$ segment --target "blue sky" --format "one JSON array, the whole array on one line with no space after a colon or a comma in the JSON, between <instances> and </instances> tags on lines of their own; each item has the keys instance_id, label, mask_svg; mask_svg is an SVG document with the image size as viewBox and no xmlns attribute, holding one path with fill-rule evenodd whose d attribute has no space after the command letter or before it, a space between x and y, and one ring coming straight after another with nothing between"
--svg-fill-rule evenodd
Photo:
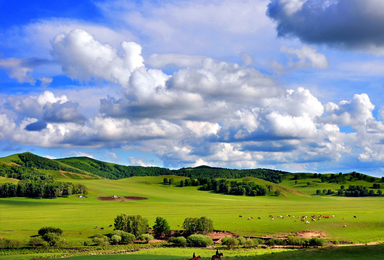
<instances>
[{"instance_id":1,"label":"blue sky","mask_svg":"<svg viewBox=\"0 0 384 260\"><path fill-rule=\"evenodd\" d=\"M378 176L384 176L384 59L384 2L379 0L251 0L179 1L47 1L0 1L0 156L27 151L51 158L74 156L86 156L127 165L159 166L173 168L202 165L235 168L272 168L291 171L328 172L341 172L358 171Z\"/></svg>"}]
</instances>

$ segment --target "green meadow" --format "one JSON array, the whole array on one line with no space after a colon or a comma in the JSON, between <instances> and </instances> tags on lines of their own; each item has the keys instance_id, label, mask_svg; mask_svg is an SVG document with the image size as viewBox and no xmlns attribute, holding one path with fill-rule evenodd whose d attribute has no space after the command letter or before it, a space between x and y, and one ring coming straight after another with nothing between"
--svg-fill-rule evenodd
<instances>
[{"instance_id":1,"label":"green meadow","mask_svg":"<svg viewBox=\"0 0 384 260\"><path fill-rule=\"evenodd\" d=\"M54 198L28 198L22 197L0 198L0 238L5 239L16 239L26 245L32 236L35 236L41 227L51 226L61 228L64 232L61 238L80 245L98 233L107 235L113 231L114 218L119 214L140 215L148 219L149 225L153 227L156 217L160 216L167 220L172 230L181 230L185 218L205 216L213 220L215 230L228 231L240 236L251 237L275 237L282 238L292 234L299 236L309 232L331 241L336 239L341 243L357 243L384 242L384 196L364 197L349 197L333 195L316 195L317 190L331 190L336 193L340 186L361 185L373 189L373 182L384 184L379 180L350 178L350 174L346 174L343 182L339 184L327 181L323 182L311 174L298 174L282 173L282 182L277 184L253 177L247 177L232 180L250 182L263 186L270 185L274 188L265 196L241 196L221 194L210 191L203 191L195 186L179 187L180 181L188 178L172 175L133 177L113 180L80 170L76 173L58 170L33 168L36 172L52 176L54 180L86 185L89 194L84 198L80 198L76 195ZM381 259L384 245L371 246L329 248L320 250L258 249L224 250L226 259L253 259L257 254L257 259L340 259L341 254L346 259L364 259L364 252L371 250L372 259ZM196 251L204 258L209 259L214 249L190 248L171 248L167 247L142 250L124 255L77 256L70 259L184 259L191 256ZM1 255L2 259L54 258L67 255L58 249L55 251L33 252L27 255ZM102 201L97 198L114 195L146 197L147 200ZM82 158L80 167L99 173L100 169L95 170L96 164L102 165L104 163ZM16 154L5 158L0 158L0 163L10 166L19 167L14 162L20 162ZM321 215L331 217L311 222L310 215ZM0 177L0 184L7 182L18 183L17 179ZM175 182L171 185L163 184L163 178L173 178ZM308 216L309 225L299 220L302 216ZM71 168L63 162L59 161L60 166ZM280 196L275 195L275 190L280 190ZM275 220L271 220L270 215L275 216ZM285 217L279 219L278 214Z\"/></svg>"},{"instance_id":2,"label":"green meadow","mask_svg":"<svg viewBox=\"0 0 384 260\"><path fill-rule=\"evenodd\" d=\"M174 178L176 183L185 178L176 176L136 177L117 180L97 179L72 179L61 174L57 179L85 184L89 190L87 198L80 199L75 195L65 198L46 199L24 198L0 198L1 209L0 214L1 221L0 236L12 239L24 239L28 240L30 236L37 234L38 229L44 226L55 226L64 230L63 237L70 241L82 241L97 233L109 233L113 229L108 227L113 223L116 216L123 213L130 215L139 214L148 219L151 226L158 215L166 218L173 230L182 229L177 225L182 225L185 218L206 216L212 219L216 230L223 230L246 236L279 236L302 231L312 231L321 232L326 238L362 243L384 241L384 205L382 197L349 198L334 196L322 196L310 195L315 193L316 187L305 187L301 188L292 186L290 181L282 181L282 195L253 197L218 194L207 191L201 191L196 187L178 187L174 185L163 185L162 181L164 177ZM149 198L148 200L130 201L102 201L97 199L98 196L112 196L137 196ZM335 216L330 218L305 224L299 220L297 216L309 216L313 214ZM268 216L284 215L284 219L276 218L273 222ZM245 178L261 184L266 181L250 178ZM247 219L253 217L252 221Z\"/></svg>"}]
</instances>

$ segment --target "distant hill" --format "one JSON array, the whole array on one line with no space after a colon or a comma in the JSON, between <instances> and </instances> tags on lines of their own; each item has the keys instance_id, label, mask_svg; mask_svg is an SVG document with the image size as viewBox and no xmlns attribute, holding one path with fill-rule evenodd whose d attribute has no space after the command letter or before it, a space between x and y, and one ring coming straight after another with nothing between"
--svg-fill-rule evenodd
<instances>
[{"instance_id":1,"label":"distant hill","mask_svg":"<svg viewBox=\"0 0 384 260\"><path fill-rule=\"evenodd\" d=\"M148 176L175 175L196 178L233 178L254 177L279 184L282 180L281 174L287 174L288 172L266 169L230 169L206 166L201 166L193 168L183 168L176 170L171 170L166 168L156 167L127 166L105 162L86 157L74 157L58 159L50 159L27 152L26 153L16 154L6 157L0 159L0 163L4 163L4 168L0 173L0 176L5 176L6 171L5 167L17 167L17 165L31 169L66 172L75 173L79 175L96 176L109 179L119 179L137 176Z\"/></svg>"}]
</instances>

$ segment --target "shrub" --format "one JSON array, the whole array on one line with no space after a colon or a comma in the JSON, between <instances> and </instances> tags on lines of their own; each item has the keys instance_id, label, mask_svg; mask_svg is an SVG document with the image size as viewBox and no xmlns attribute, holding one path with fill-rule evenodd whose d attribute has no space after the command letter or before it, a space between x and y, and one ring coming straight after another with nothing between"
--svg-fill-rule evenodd
<instances>
[{"instance_id":1,"label":"shrub","mask_svg":"<svg viewBox=\"0 0 384 260\"><path fill-rule=\"evenodd\" d=\"M135 241L135 236L133 234L125 232L122 232L121 236L122 240L122 242L129 243L133 243L134 239Z\"/></svg>"},{"instance_id":2,"label":"shrub","mask_svg":"<svg viewBox=\"0 0 384 260\"><path fill-rule=\"evenodd\" d=\"M189 246L200 247L205 247L211 245L212 245L213 242L212 239L207 236L203 235L190 235L187 239L187 243Z\"/></svg>"},{"instance_id":3,"label":"shrub","mask_svg":"<svg viewBox=\"0 0 384 260\"><path fill-rule=\"evenodd\" d=\"M227 236L222 239L222 245L223 245L227 246L228 249L235 249L233 248L239 244L239 240L235 238Z\"/></svg>"},{"instance_id":4,"label":"shrub","mask_svg":"<svg viewBox=\"0 0 384 260\"><path fill-rule=\"evenodd\" d=\"M94 238L92 240L93 243L100 246L103 245L105 245L107 243L108 245L109 238L106 236L104 236L100 234L96 234Z\"/></svg>"},{"instance_id":5,"label":"shrub","mask_svg":"<svg viewBox=\"0 0 384 260\"><path fill-rule=\"evenodd\" d=\"M59 241L59 236L57 234L53 233L47 233L41 237L47 242L47 244L48 242L50 246L52 246L56 245Z\"/></svg>"},{"instance_id":6,"label":"shrub","mask_svg":"<svg viewBox=\"0 0 384 260\"><path fill-rule=\"evenodd\" d=\"M315 237L314 237L309 240L309 244L312 246L321 246L325 245L327 241L324 239L319 238Z\"/></svg>"},{"instance_id":7,"label":"shrub","mask_svg":"<svg viewBox=\"0 0 384 260\"><path fill-rule=\"evenodd\" d=\"M117 245L122 239L122 237L118 235L112 235L111 240L111 242Z\"/></svg>"},{"instance_id":8,"label":"shrub","mask_svg":"<svg viewBox=\"0 0 384 260\"><path fill-rule=\"evenodd\" d=\"M141 241L145 241L147 243L151 240L155 239L154 238L152 235L148 234L142 234L142 236L141 234L139 238Z\"/></svg>"},{"instance_id":9,"label":"shrub","mask_svg":"<svg viewBox=\"0 0 384 260\"><path fill-rule=\"evenodd\" d=\"M276 196L280 196L281 193L280 190L276 190L275 193Z\"/></svg>"},{"instance_id":10,"label":"shrub","mask_svg":"<svg viewBox=\"0 0 384 260\"><path fill-rule=\"evenodd\" d=\"M204 234L206 234L213 231L213 222L212 220L207 218L208 217L201 217L200 219L196 218L186 218L183 224L184 228L187 232L189 234L193 234L199 231L203 233Z\"/></svg>"},{"instance_id":11,"label":"shrub","mask_svg":"<svg viewBox=\"0 0 384 260\"><path fill-rule=\"evenodd\" d=\"M43 236L48 233L53 233L59 236L62 235L63 231L59 228L51 227L45 227L41 228L38 232L39 235L42 236Z\"/></svg>"},{"instance_id":12,"label":"shrub","mask_svg":"<svg viewBox=\"0 0 384 260\"><path fill-rule=\"evenodd\" d=\"M93 241L88 240L84 241L83 245L84 243L84 246L89 246L93 243L91 242Z\"/></svg>"},{"instance_id":13,"label":"shrub","mask_svg":"<svg viewBox=\"0 0 384 260\"><path fill-rule=\"evenodd\" d=\"M243 244L244 247L249 248L253 247L258 245L254 239L247 239Z\"/></svg>"},{"instance_id":14,"label":"shrub","mask_svg":"<svg viewBox=\"0 0 384 260\"><path fill-rule=\"evenodd\" d=\"M339 241L337 240L332 240L331 243L335 245L339 245Z\"/></svg>"},{"instance_id":15,"label":"shrub","mask_svg":"<svg viewBox=\"0 0 384 260\"><path fill-rule=\"evenodd\" d=\"M284 245L283 240L275 238L273 238L269 240L265 243L270 246L279 245L283 245L283 243Z\"/></svg>"},{"instance_id":16,"label":"shrub","mask_svg":"<svg viewBox=\"0 0 384 260\"><path fill-rule=\"evenodd\" d=\"M153 229L155 233L155 237L160 237L164 235L168 235L170 232L170 227L166 219L165 219L161 217L157 217L155 223L155 224L153 227Z\"/></svg>"},{"instance_id":17,"label":"shrub","mask_svg":"<svg viewBox=\"0 0 384 260\"><path fill-rule=\"evenodd\" d=\"M185 246L187 245L187 241L184 237L180 236L181 237L172 237L167 241L170 243L172 243L176 246Z\"/></svg>"},{"instance_id":18,"label":"shrub","mask_svg":"<svg viewBox=\"0 0 384 260\"><path fill-rule=\"evenodd\" d=\"M238 237L237 240L239 241L239 245L244 245L244 244L246 240L244 237Z\"/></svg>"},{"instance_id":19,"label":"shrub","mask_svg":"<svg viewBox=\"0 0 384 260\"><path fill-rule=\"evenodd\" d=\"M44 240L43 241L42 237L38 236L40 237L34 237L30 239L29 243L30 245L35 247L41 245Z\"/></svg>"}]
</instances>

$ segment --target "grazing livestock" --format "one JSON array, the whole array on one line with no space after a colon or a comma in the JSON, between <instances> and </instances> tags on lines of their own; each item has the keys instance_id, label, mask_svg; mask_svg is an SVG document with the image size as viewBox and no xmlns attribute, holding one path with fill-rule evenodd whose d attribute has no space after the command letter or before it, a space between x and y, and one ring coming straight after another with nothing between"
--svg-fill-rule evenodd
<instances>
[{"instance_id":1,"label":"grazing livestock","mask_svg":"<svg viewBox=\"0 0 384 260\"><path fill-rule=\"evenodd\" d=\"M251 219L254 219L254 217L251 217Z\"/></svg>"},{"instance_id":2,"label":"grazing livestock","mask_svg":"<svg viewBox=\"0 0 384 260\"><path fill-rule=\"evenodd\" d=\"M303 218L300 220L303 222L305 222L305 219Z\"/></svg>"},{"instance_id":3,"label":"grazing livestock","mask_svg":"<svg viewBox=\"0 0 384 260\"><path fill-rule=\"evenodd\" d=\"M269 217L273 217L273 215L269 215Z\"/></svg>"},{"instance_id":4,"label":"grazing livestock","mask_svg":"<svg viewBox=\"0 0 384 260\"><path fill-rule=\"evenodd\" d=\"M240 218L242 218L242 215L239 215Z\"/></svg>"},{"instance_id":5,"label":"grazing livestock","mask_svg":"<svg viewBox=\"0 0 384 260\"><path fill-rule=\"evenodd\" d=\"M321 220L321 217L318 217L318 220Z\"/></svg>"},{"instance_id":6,"label":"grazing livestock","mask_svg":"<svg viewBox=\"0 0 384 260\"><path fill-rule=\"evenodd\" d=\"M97 229L99 227L97 226L94 228Z\"/></svg>"},{"instance_id":7,"label":"grazing livestock","mask_svg":"<svg viewBox=\"0 0 384 260\"><path fill-rule=\"evenodd\" d=\"M310 224L310 222L308 221L306 221L306 224Z\"/></svg>"},{"instance_id":8,"label":"grazing livestock","mask_svg":"<svg viewBox=\"0 0 384 260\"><path fill-rule=\"evenodd\" d=\"M330 217L328 216L324 216L324 218L328 219Z\"/></svg>"},{"instance_id":9,"label":"grazing livestock","mask_svg":"<svg viewBox=\"0 0 384 260\"><path fill-rule=\"evenodd\" d=\"M246 220L251 220L253 218L250 217Z\"/></svg>"},{"instance_id":10,"label":"grazing livestock","mask_svg":"<svg viewBox=\"0 0 384 260\"><path fill-rule=\"evenodd\" d=\"M272 216L271 220L275 220L274 216L273 218Z\"/></svg>"},{"instance_id":11,"label":"grazing livestock","mask_svg":"<svg viewBox=\"0 0 384 260\"><path fill-rule=\"evenodd\" d=\"M344 225L343 228L346 228L347 226L348 225Z\"/></svg>"},{"instance_id":12,"label":"grazing livestock","mask_svg":"<svg viewBox=\"0 0 384 260\"><path fill-rule=\"evenodd\" d=\"M99 229L103 230L105 228L102 227Z\"/></svg>"},{"instance_id":13,"label":"grazing livestock","mask_svg":"<svg viewBox=\"0 0 384 260\"><path fill-rule=\"evenodd\" d=\"M114 225L109 225L109 227L112 227Z\"/></svg>"},{"instance_id":14,"label":"grazing livestock","mask_svg":"<svg viewBox=\"0 0 384 260\"><path fill-rule=\"evenodd\" d=\"M294 220L294 222L297 222L297 220Z\"/></svg>"},{"instance_id":15,"label":"grazing livestock","mask_svg":"<svg viewBox=\"0 0 384 260\"><path fill-rule=\"evenodd\" d=\"M316 221L316 219L314 218L312 218L312 221Z\"/></svg>"},{"instance_id":16,"label":"grazing livestock","mask_svg":"<svg viewBox=\"0 0 384 260\"><path fill-rule=\"evenodd\" d=\"M343 219L344 220L345 220L344 216Z\"/></svg>"},{"instance_id":17,"label":"grazing livestock","mask_svg":"<svg viewBox=\"0 0 384 260\"><path fill-rule=\"evenodd\" d=\"M258 219L261 219L259 216Z\"/></svg>"},{"instance_id":18,"label":"grazing livestock","mask_svg":"<svg viewBox=\"0 0 384 260\"><path fill-rule=\"evenodd\" d=\"M354 218L357 218L355 215Z\"/></svg>"}]
</instances>

